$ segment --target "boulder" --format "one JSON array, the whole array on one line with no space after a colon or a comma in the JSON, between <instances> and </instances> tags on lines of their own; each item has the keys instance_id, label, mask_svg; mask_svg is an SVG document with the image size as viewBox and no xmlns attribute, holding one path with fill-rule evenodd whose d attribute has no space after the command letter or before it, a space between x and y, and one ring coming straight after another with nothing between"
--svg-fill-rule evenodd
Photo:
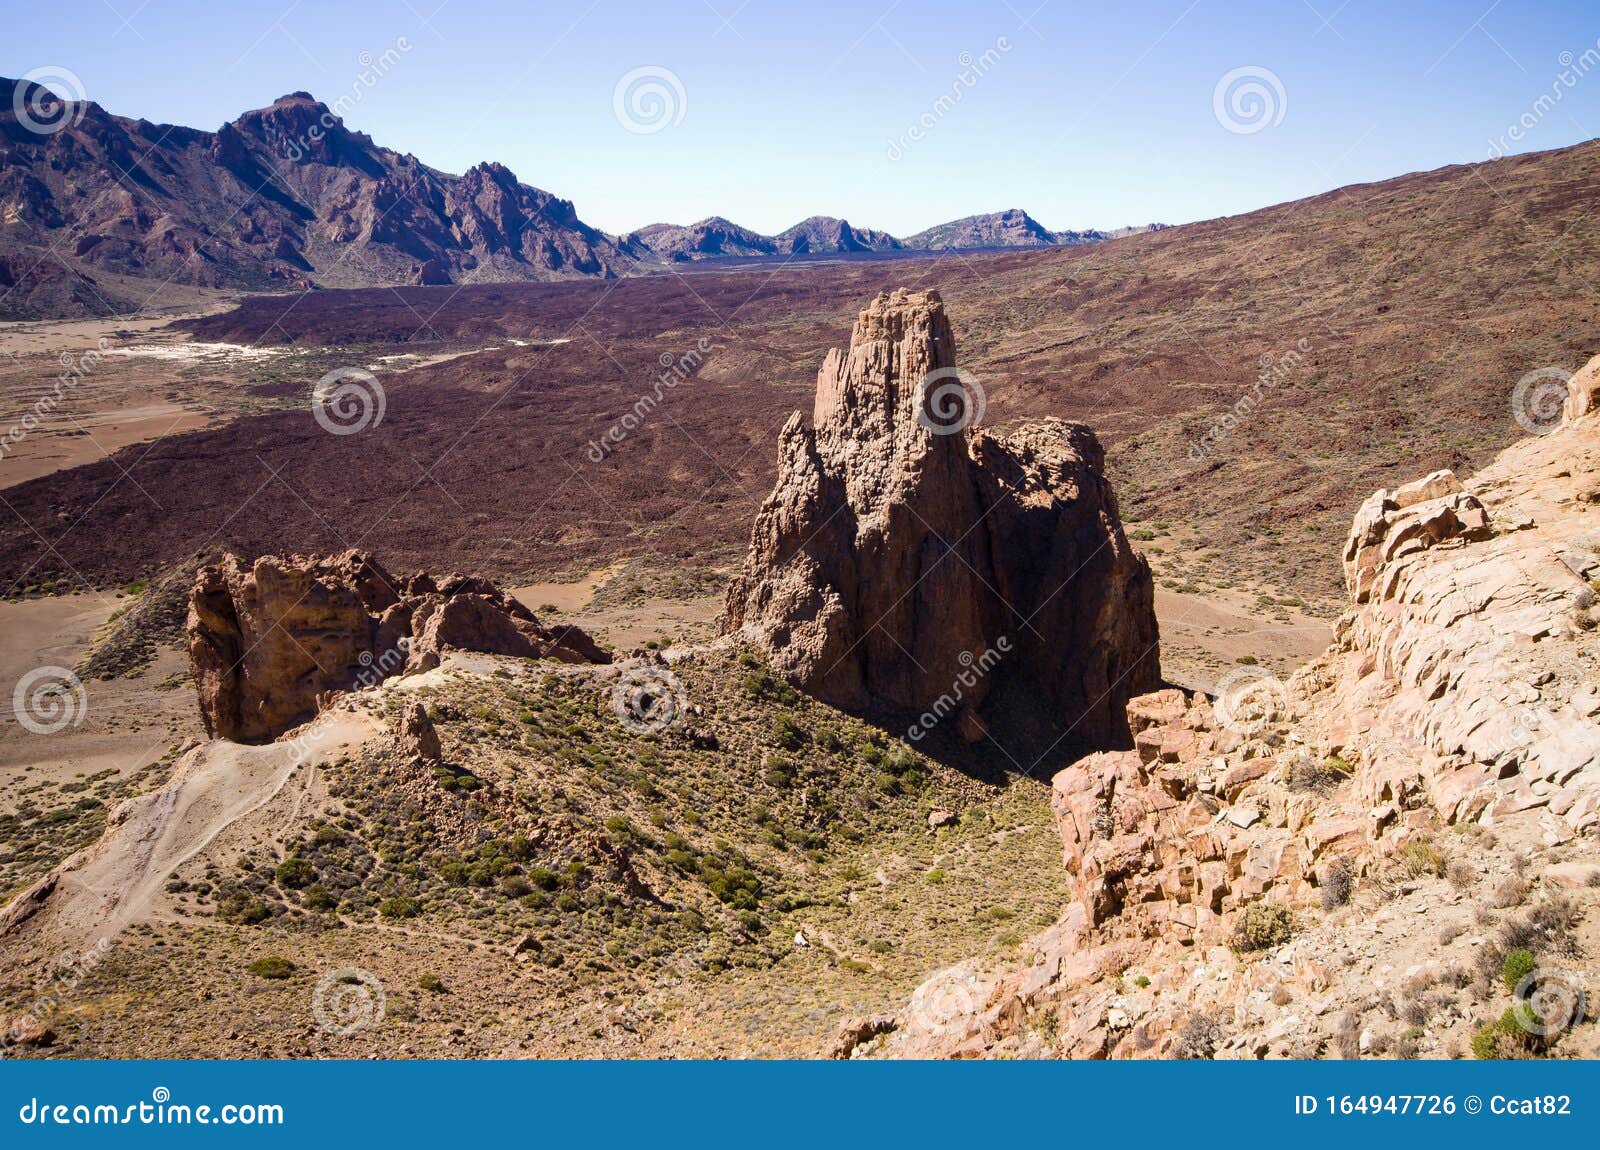
<instances>
[{"instance_id":1,"label":"boulder","mask_svg":"<svg viewBox=\"0 0 1600 1150\"><path fill-rule=\"evenodd\" d=\"M369 554L351 551L332 557L264 556L248 563L233 554L198 570L190 598L186 642L207 733L241 742L265 742L314 717L332 694L376 685L389 675L437 667L443 650L456 649L569 662L609 662L609 657L581 629L544 627L523 605L483 580L460 576L394 578Z\"/></svg>"},{"instance_id":2,"label":"boulder","mask_svg":"<svg viewBox=\"0 0 1600 1150\"><path fill-rule=\"evenodd\" d=\"M420 702L412 701L404 705L397 731L397 740L402 753L412 758L419 758L429 763L436 763L441 760L442 750L438 734L424 706Z\"/></svg>"},{"instance_id":3,"label":"boulder","mask_svg":"<svg viewBox=\"0 0 1600 1150\"><path fill-rule=\"evenodd\" d=\"M1566 399L1563 410L1563 424L1570 424L1582 418L1600 406L1600 356L1595 356L1570 377L1568 382Z\"/></svg>"}]
</instances>

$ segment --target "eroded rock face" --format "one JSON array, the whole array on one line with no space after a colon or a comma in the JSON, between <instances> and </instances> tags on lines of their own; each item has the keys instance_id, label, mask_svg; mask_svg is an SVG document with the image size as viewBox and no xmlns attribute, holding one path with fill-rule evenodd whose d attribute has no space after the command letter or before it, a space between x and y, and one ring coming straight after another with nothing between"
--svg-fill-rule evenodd
<instances>
[{"instance_id":1,"label":"eroded rock face","mask_svg":"<svg viewBox=\"0 0 1600 1150\"><path fill-rule=\"evenodd\" d=\"M1589 361L1572 376L1568 383L1567 397L1563 409L1563 424L1571 424L1593 412L1600 404L1600 356L1596 356Z\"/></svg>"},{"instance_id":2,"label":"eroded rock face","mask_svg":"<svg viewBox=\"0 0 1600 1150\"><path fill-rule=\"evenodd\" d=\"M1574 375L1563 425L1515 445L1465 483L1446 470L1374 495L1358 511L1343 558L1351 604L1328 651L1284 682L1265 674L1245 682L1254 706L1227 690L1214 702L1168 688L1128 702L1134 750L1093 753L1054 775L1052 805L1074 898L1056 924L1028 941L1017 964L966 963L933 974L902 1011L840 1054L926 1057L1053 1054L1067 1057L1300 1056L1328 1049L1328 1028L1316 1020L1365 1009L1374 982L1407 946L1414 962L1403 977L1435 979L1451 957L1424 912L1461 899L1435 873L1449 855L1451 887L1512 870L1504 861L1575 856L1544 869L1545 883L1587 891L1600 821L1600 686L1596 685L1600 527L1590 493L1600 488L1600 417L1595 416L1596 371ZM1399 893L1431 881L1405 908L1378 912L1365 971L1350 947L1369 911L1352 905L1319 930L1311 916L1338 911L1353 885L1400 875ZM1273 959L1243 968L1230 948L1248 909L1265 906L1294 915L1305 938L1272 948ZM1190 1022L1203 1014L1217 1019L1228 1049L1198 1042ZM1056 1019L1048 1042L1030 1022L1047 1014ZM1142 973L1131 989L1116 975L1132 966Z\"/></svg>"},{"instance_id":3,"label":"eroded rock face","mask_svg":"<svg viewBox=\"0 0 1600 1150\"><path fill-rule=\"evenodd\" d=\"M529 610L484 580L456 575L436 579L423 573L397 580L369 554L352 551L328 558L264 556L248 564L233 555L199 570L191 595L187 631L191 668L198 687L201 713L209 734L242 742L263 742L314 717L329 694L374 685L392 674L432 669L446 648L570 662L610 662L609 657L580 628L545 628Z\"/></svg>"},{"instance_id":4,"label":"eroded rock face","mask_svg":"<svg viewBox=\"0 0 1600 1150\"><path fill-rule=\"evenodd\" d=\"M922 710L954 692L964 715L977 716L1008 688L1022 686L1076 736L1099 745L1127 745L1126 699L1155 688L1160 682L1150 570L1125 539L1097 440L1087 427L1054 419L1031 421L1004 436L966 429L974 395L957 380L953 336L938 292L898 292L882 294L858 316L849 349L830 351L819 374L812 430L796 414L781 434L779 480L758 515L743 573L730 584L722 626L769 647L777 667L807 692L843 708Z\"/></svg>"}]
</instances>

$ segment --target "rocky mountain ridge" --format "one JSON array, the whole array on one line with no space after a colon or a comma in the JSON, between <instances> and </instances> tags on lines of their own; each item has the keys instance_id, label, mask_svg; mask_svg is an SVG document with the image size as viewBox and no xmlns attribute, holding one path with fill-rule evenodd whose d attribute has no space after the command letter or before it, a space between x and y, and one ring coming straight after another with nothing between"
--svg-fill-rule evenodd
<instances>
[{"instance_id":1,"label":"rocky mountain ridge","mask_svg":"<svg viewBox=\"0 0 1600 1150\"><path fill-rule=\"evenodd\" d=\"M629 234L627 239L643 244L665 259L679 263L721 258L775 255L1022 248L1083 245L1134 234L1165 229L1166 225L1152 224L1107 230L1051 231L1019 208L964 217L900 238L885 232L855 227L843 218L814 216L774 236L763 235L716 216L686 226L655 224Z\"/></svg>"},{"instance_id":2,"label":"rocky mountain ridge","mask_svg":"<svg viewBox=\"0 0 1600 1150\"><path fill-rule=\"evenodd\" d=\"M0 80L0 140L5 152L0 188L6 221L0 240L11 265L57 261L28 260L28 254L59 250L79 276L124 275L196 286L286 290L312 286L537 280L627 274L652 255L582 223L570 202L519 182L502 164L483 163L456 177L378 145L304 92L293 93L209 132L118 117L87 101L57 131L34 132L12 109L36 97L17 89L27 82ZM12 299L7 314L26 310Z\"/></svg>"},{"instance_id":3,"label":"rocky mountain ridge","mask_svg":"<svg viewBox=\"0 0 1600 1150\"><path fill-rule=\"evenodd\" d=\"M66 107L38 84L0 77L0 318L119 313L144 307L165 284L270 291L371 286L525 282L638 275L677 262L723 257L896 251L909 246L895 237L830 217L814 216L771 238L714 217L687 228L658 224L620 238L584 223L572 202L526 184L502 164L485 161L456 176L377 144L307 92L292 92L211 132L113 115L90 100ZM49 114L48 130L41 131L18 108Z\"/></svg>"}]
</instances>

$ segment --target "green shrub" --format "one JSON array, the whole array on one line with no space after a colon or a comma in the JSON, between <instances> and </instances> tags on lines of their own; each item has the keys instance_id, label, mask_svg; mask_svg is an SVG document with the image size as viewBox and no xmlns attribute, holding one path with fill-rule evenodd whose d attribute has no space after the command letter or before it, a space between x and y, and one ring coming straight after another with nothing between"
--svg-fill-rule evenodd
<instances>
[{"instance_id":1,"label":"green shrub","mask_svg":"<svg viewBox=\"0 0 1600 1150\"><path fill-rule=\"evenodd\" d=\"M443 981L438 975L431 973L425 973L418 978L418 987L427 992L437 994L447 993L447 989Z\"/></svg>"},{"instance_id":2,"label":"green shrub","mask_svg":"<svg viewBox=\"0 0 1600 1150\"><path fill-rule=\"evenodd\" d=\"M316 879L316 872L313 866L304 859L296 857L286 860L278 865L274 873L278 884L287 889L300 889L309 885Z\"/></svg>"},{"instance_id":3,"label":"green shrub","mask_svg":"<svg viewBox=\"0 0 1600 1150\"><path fill-rule=\"evenodd\" d=\"M1288 908L1269 901L1261 901L1245 907L1236 921L1233 939L1234 948L1242 953L1267 949L1287 943L1297 931L1298 925L1294 915Z\"/></svg>"},{"instance_id":4,"label":"green shrub","mask_svg":"<svg viewBox=\"0 0 1600 1150\"><path fill-rule=\"evenodd\" d=\"M270 955L256 960L249 965L248 972L265 979L280 980L289 978L297 967L293 962L280 956Z\"/></svg>"},{"instance_id":5,"label":"green shrub","mask_svg":"<svg viewBox=\"0 0 1600 1150\"><path fill-rule=\"evenodd\" d=\"M1515 1007L1506 1010L1497 1021L1481 1026L1473 1035L1470 1045L1475 1058L1482 1060L1522 1058L1528 1056L1534 1049L1534 1038L1519 1021Z\"/></svg>"},{"instance_id":6,"label":"green shrub","mask_svg":"<svg viewBox=\"0 0 1600 1150\"><path fill-rule=\"evenodd\" d=\"M1420 877L1424 875L1432 875L1436 877L1444 877L1449 870L1449 857L1428 838L1419 838L1406 846L1403 857L1405 870L1412 877Z\"/></svg>"},{"instance_id":7,"label":"green shrub","mask_svg":"<svg viewBox=\"0 0 1600 1150\"><path fill-rule=\"evenodd\" d=\"M384 900L378 904L378 912L381 917L388 918L411 918L416 917L422 912L422 906L418 899L408 896L396 896Z\"/></svg>"},{"instance_id":8,"label":"green shrub","mask_svg":"<svg viewBox=\"0 0 1600 1150\"><path fill-rule=\"evenodd\" d=\"M228 922L247 925L253 925L264 921L271 916L271 911L264 901L239 888L234 888L219 894L217 902L217 912L219 917Z\"/></svg>"},{"instance_id":9,"label":"green shrub","mask_svg":"<svg viewBox=\"0 0 1600 1150\"><path fill-rule=\"evenodd\" d=\"M793 716L787 713L780 713L774 719L772 725L773 739L780 748L792 751L797 750L810 740L808 734L795 720Z\"/></svg>"},{"instance_id":10,"label":"green shrub","mask_svg":"<svg viewBox=\"0 0 1600 1150\"><path fill-rule=\"evenodd\" d=\"M1518 948L1508 952L1503 960L1501 972L1501 980L1507 991L1514 993L1523 979L1536 968L1535 956L1527 949Z\"/></svg>"},{"instance_id":11,"label":"green shrub","mask_svg":"<svg viewBox=\"0 0 1600 1150\"><path fill-rule=\"evenodd\" d=\"M535 866L528 869L526 877L533 886L546 891L553 890L560 885L560 876L554 871L542 866Z\"/></svg>"}]
</instances>

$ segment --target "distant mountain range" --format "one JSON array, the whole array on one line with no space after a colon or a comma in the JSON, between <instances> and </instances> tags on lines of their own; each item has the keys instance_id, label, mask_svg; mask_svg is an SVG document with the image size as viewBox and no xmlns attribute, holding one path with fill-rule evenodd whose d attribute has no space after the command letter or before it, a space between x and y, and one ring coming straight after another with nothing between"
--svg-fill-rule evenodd
<instances>
[{"instance_id":1,"label":"distant mountain range","mask_svg":"<svg viewBox=\"0 0 1600 1150\"><path fill-rule=\"evenodd\" d=\"M775 236L765 236L716 216L686 227L658 223L619 238L585 224L569 201L521 182L503 164L483 163L455 176L373 143L304 91L293 93L210 132L114 116L90 101L64 106L32 83L0 78L0 319L111 313L138 307L163 284L266 290L411 284L534 281L643 274L675 262L720 258L1086 243L1112 237L1112 232L1051 232L1019 210L969 217L902 239L830 217L814 216ZM42 130L17 110L42 107L52 114Z\"/></svg>"},{"instance_id":2,"label":"distant mountain range","mask_svg":"<svg viewBox=\"0 0 1600 1150\"><path fill-rule=\"evenodd\" d=\"M643 245L665 260L683 262L735 257L747 258L773 255L1059 246L1080 245L1166 227L1160 223L1109 230L1051 231L1019 208L956 219L901 239L882 231L854 227L847 220L816 215L773 237L740 226L722 217L712 217L687 226L655 224L629 234L625 241Z\"/></svg>"}]
</instances>

